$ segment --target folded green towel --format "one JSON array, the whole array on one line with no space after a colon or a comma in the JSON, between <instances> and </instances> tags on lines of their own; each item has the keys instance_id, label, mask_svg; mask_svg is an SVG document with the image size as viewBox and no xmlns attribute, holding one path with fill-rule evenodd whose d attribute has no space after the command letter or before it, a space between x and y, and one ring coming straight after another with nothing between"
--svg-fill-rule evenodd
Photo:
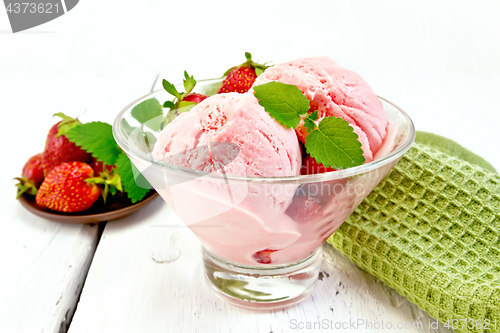
<instances>
[{"instance_id":1,"label":"folded green towel","mask_svg":"<svg viewBox=\"0 0 500 333\"><path fill-rule=\"evenodd\" d=\"M419 132L415 143L385 178L327 241L360 267L378 278L436 318L457 332L500 332L500 177L488 162L452 141L432 134ZM483 328L488 319L490 323L487 329ZM471 319L464 325L464 319Z\"/></svg>"}]
</instances>

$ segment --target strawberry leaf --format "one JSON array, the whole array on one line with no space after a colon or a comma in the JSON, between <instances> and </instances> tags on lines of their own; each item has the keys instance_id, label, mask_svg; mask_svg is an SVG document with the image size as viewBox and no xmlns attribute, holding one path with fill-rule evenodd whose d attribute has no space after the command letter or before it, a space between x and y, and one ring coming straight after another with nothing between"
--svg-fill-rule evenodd
<instances>
[{"instance_id":1,"label":"strawberry leaf","mask_svg":"<svg viewBox=\"0 0 500 333\"><path fill-rule=\"evenodd\" d=\"M118 157L122 152L114 139L112 132L112 126L106 123L100 122L92 122L90 123L82 124L69 130L65 135L69 140L89 153L98 160L108 165L114 165Z\"/></svg>"},{"instance_id":2,"label":"strawberry leaf","mask_svg":"<svg viewBox=\"0 0 500 333\"><path fill-rule=\"evenodd\" d=\"M173 96L174 96L179 99L181 99L181 95L180 94L177 90L174 85L167 81L168 80L163 79L162 84L164 88L167 92Z\"/></svg>"},{"instance_id":3,"label":"strawberry leaf","mask_svg":"<svg viewBox=\"0 0 500 333\"><path fill-rule=\"evenodd\" d=\"M124 153L122 153L118 156L116 164L117 168L116 171L120 176L123 189L127 194L128 198L134 203L142 200L151 188L150 184L131 162L127 155Z\"/></svg>"},{"instance_id":4,"label":"strawberry leaf","mask_svg":"<svg viewBox=\"0 0 500 333\"><path fill-rule=\"evenodd\" d=\"M182 112L178 112L179 114L190 110L193 106L197 104L196 102L182 101L178 104L178 108L181 109L179 108L184 108L190 106L192 107L187 110L183 110Z\"/></svg>"},{"instance_id":5,"label":"strawberry leaf","mask_svg":"<svg viewBox=\"0 0 500 333\"><path fill-rule=\"evenodd\" d=\"M58 137L65 134L71 129L81 124L81 122L77 119L67 116L63 113L60 112L53 115L53 116L57 116L61 118L63 120L59 123L58 128L58 132L55 137Z\"/></svg>"},{"instance_id":6,"label":"strawberry leaf","mask_svg":"<svg viewBox=\"0 0 500 333\"><path fill-rule=\"evenodd\" d=\"M184 73L185 78L184 83L184 87L186 91L185 93L186 95L190 93L192 91L196 84L196 81L193 76L189 76L187 72L185 70Z\"/></svg>"},{"instance_id":7,"label":"strawberry leaf","mask_svg":"<svg viewBox=\"0 0 500 333\"><path fill-rule=\"evenodd\" d=\"M172 109L175 108L175 103L172 101L165 101L163 105L164 108L168 108Z\"/></svg>"},{"instance_id":8,"label":"strawberry leaf","mask_svg":"<svg viewBox=\"0 0 500 333\"><path fill-rule=\"evenodd\" d=\"M287 128L296 128L298 125L301 119L300 115L306 114L310 107L308 100L296 86L273 81L265 84L253 87L255 93L255 97L259 100L259 104L264 107L269 114Z\"/></svg>"},{"instance_id":9,"label":"strawberry leaf","mask_svg":"<svg viewBox=\"0 0 500 333\"><path fill-rule=\"evenodd\" d=\"M307 151L319 164L336 169L345 169L363 164L365 161L361 144L358 140L358 135L353 130L349 123L341 118L333 117L326 117L320 122L317 129L313 130L306 138L305 146Z\"/></svg>"}]
</instances>

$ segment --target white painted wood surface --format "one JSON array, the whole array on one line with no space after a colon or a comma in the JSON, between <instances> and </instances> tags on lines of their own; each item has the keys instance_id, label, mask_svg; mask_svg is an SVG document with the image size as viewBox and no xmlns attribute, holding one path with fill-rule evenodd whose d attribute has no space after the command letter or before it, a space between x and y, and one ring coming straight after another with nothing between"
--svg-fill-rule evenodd
<instances>
[{"instance_id":1,"label":"white painted wood surface","mask_svg":"<svg viewBox=\"0 0 500 333\"><path fill-rule=\"evenodd\" d=\"M54 121L50 116L61 111L73 115L85 113L80 119L111 122L122 107L148 91L155 75L160 71L174 83L185 68L197 78L217 77L230 65L241 60L243 52L250 51L258 58L278 62L303 56L328 55L361 74L377 93L396 103L411 115L418 129L431 131L453 139L490 160L500 170L500 155L496 153L499 139L500 67L499 2L492 0L469 2L423 0L413 4L395 0L371 1L308 1L306 8L303 1L253 1L249 19L240 14L249 7L245 2L192 0L188 3L153 0L84 0L65 16L23 33L11 35L5 11L0 7L0 107L2 111L1 179L0 206L2 211L0 241L0 259L3 268L0 277L0 332L58 332L67 310L72 308L79 296L74 294L83 280L97 240L97 228L63 225L41 220L24 211L15 200L12 178L18 175L26 159L43 149L45 135ZM361 319L405 321L428 317L401 297L352 265L335 251L330 256L333 263L324 267L325 276L309 299L289 310L271 313L256 313L230 307L214 297L203 283L198 242L188 230L153 226L176 218L165 204L158 199L150 208L128 218L108 224L98 247L70 332L159 332L182 331L295 332L289 325L292 319L311 321L333 318L338 320ZM168 264L153 261L169 261L178 254L178 258Z\"/></svg>"},{"instance_id":2,"label":"white painted wood surface","mask_svg":"<svg viewBox=\"0 0 500 333\"><path fill-rule=\"evenodd\" d=\"M322 269L322 277L311 296L296 306L276 312L255 312L234 307L217 298L210 290L204 279L201 255L201 248L197 239L187 228L177 227L182 222L159 197L152 205L132 216L108 224L103 233L84 287L78 307L68 333L105 332L263 332L300 332L299 325L312 325L318 321L324 325L333 325L312 331L330 332L335 328L336 322L345 325L362 320L370 321L374 325L391 322L394 328L400 323L422 322L424 329L408 329L404 332L445 332L445 329L435 330L428 329L429 316L409 301L358 268L330 246L324 245L324 261ZM354 329L349 328L344 332L387 332L383 328L363 330L365 323Z\"/></svg>"},{"instance_id":3,"label":"white painted wood surface","mask_svg":"<svg viewBox=\"0 0 500 333\"><path fill-rule=\"evenodd\" d=\"M58 121L51 116L58 111L71 116L87 113L79 118L83 121L101 120L111 122L117 112L129 102L131 96L141 95L149 91L156 73L141 69L124 73L110 66L106 68L92 70L70 69L60 72L43 68L34 71L23 69L14 72L3 71L0 77L0 109L4 111L4 128L2 138L7 144L1 144L1 155L8 158L3 160L0 197L1 216L0 249L0 260L2 267L0 278L0 332L24 333L41 332L66 332L80 295L98 240L98 226L71 225L44 220L27 212L15 198L16 192L12 178L20 175L24 163L31 156L43 150L46 136L51 126ZM126 79L136 82L133 86L128 85Z\"/></svg>"},{"instance_id":4,"label":"white painted wood surface","mask_svg":"<svg viewBox=\"0 0 500 333\"><path fill-rule=\"evenodd\" d=\"M85 280L85 276L93 256L98 238L98 227L65 224L48 221L34 216L17 203L3 219L10 226L4 227L0 239L0 260L3 266L0 287L0 331L5 332L65 332L76 306L78 298Z\"/></svg>"}]
</instances>

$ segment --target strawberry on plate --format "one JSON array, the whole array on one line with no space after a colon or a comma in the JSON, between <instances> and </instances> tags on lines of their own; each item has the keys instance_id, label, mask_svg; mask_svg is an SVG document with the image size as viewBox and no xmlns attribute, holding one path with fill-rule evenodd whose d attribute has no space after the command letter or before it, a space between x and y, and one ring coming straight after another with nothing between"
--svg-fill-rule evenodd
<instances>
[{"instance_id":1,"label":"strawberry on plate","mask_svg":"<svg viewBox=\"0 0 500 333\"><path fill-rule=\"evenodd\" d=\"M91 163L89 163L89 164L93 170L95 175L99 175L104 172L106 172L111 173L116 167L116 165L110 166L111 165L107 165L93 157Z\"/></svg>"},{"instance_id":2,"label":"strawberry on plate","mask_svg":"<svg viewBox=\"0 0 500 333\"><path fill-rule=\"evenodd\" d=\"M38 187L43 180L44 176L42 166L42 152L29 158L23 168L22 173L22 177L14 178L20 182L16 185L19 189L17 196L18 199L25 192L32 195L36 195Z\"/></svg>"},{"instance_id":3,"label":"strawberry on plate","mask_svg":"<svg viewBox=\"0 0 500 333\"><path fill-rule=\"evenodd\" d=\"M85 181L94 177L94 172L88 164L77 161L64 163L57 166L48 174L38 190L36 197L36 202L38 205L55 211L69 213L84 211L90 208L96 201L101 193L100 187L90 181Z\"/></svg>"},{"instance_id":4,"label":"strawberry on plate","mask_svg":"<svg viewBox=\"0 0 500 333\"><path fill-rule=\"evenodd\" d=\"M53 168L63 163L74 161L90 162L92 158L92 155L83 150L72 142L70 142L64 134L73 128L81 124L78 120L67 116L62 113L55 114L63 119L63 120L52 126L48 134L42 160L42 165L44 176L47 176Z\"/></svg>"},{"instance_id":5,"label":"strawberry on plate","mask_svg":"<svg viewBox=\"0 0 500 333\"><path fill-rule=\"evenodd\" d=\"M243 63L238 66L233 67L227 70L224 74L225 78L223 81L218 93L225 93L234 92L243 93L248 91L251 87L255 81L255 80L266 68L271 67L264 64L260 64L252 61L250 53L246 52L245 56L247 60Z\"/></svg>"},{"instance_id":6,"label":"strawberry on plate","mask_svg":"<svg viewBox=\"0 0 500 333\"><path fill-rule=\"evenodd\" d=\"M95 158L94 157L89 165L93 169L95 177L87 180L87 182L91 181L95 183L103 186L101 193L102 193L103 200L105 203L109 193L115 195L118 191L122 192L123 190L121 182L121 178L116 171L116 164L111 166L103 163Z\"/></svg>"}]
</instances>

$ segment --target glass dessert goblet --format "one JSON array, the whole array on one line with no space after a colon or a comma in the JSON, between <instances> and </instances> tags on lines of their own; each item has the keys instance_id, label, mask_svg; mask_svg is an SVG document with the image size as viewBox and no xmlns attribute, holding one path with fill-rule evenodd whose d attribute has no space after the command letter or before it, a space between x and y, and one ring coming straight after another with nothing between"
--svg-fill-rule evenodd
<instances>
[{"instance_id":1,"label":"glass dessert goblet","mask_svg":"<svg viewBox=\"0 0 500 333\"><path fill-rule=\"evenodd\" d=\"M205 276L208 284L217 296L234 305L251 309L269 310L282 308L296 304L312 292L318 277L322 256L321 245L346 219L384 177L410 147L415 137L415 131L412 121L401 109L384 99L380 98L389 119L388 134L373 161L357 167L319 174L284 177L249 177L224 174L224 165L229 163L233 157L227 155L227 151L238 152L237 145L225 142L214 142L187 153L203 154L209 151L216 172L208 173L168 164L154 158L151 152L155 141L159 134L158 124L164 115L140 123L133 109L141 103L154 97L161 102L172 98L164 91L158 91L137 99L118 114L113 126L113 133L116 140L138 170L136 180L139 186L146 186L150 183L201 242ZM208 94L217 90L219 80L198 81L197 92ZM142 180L141 173L147 181Z\"/></svg>"}]
</instances>

